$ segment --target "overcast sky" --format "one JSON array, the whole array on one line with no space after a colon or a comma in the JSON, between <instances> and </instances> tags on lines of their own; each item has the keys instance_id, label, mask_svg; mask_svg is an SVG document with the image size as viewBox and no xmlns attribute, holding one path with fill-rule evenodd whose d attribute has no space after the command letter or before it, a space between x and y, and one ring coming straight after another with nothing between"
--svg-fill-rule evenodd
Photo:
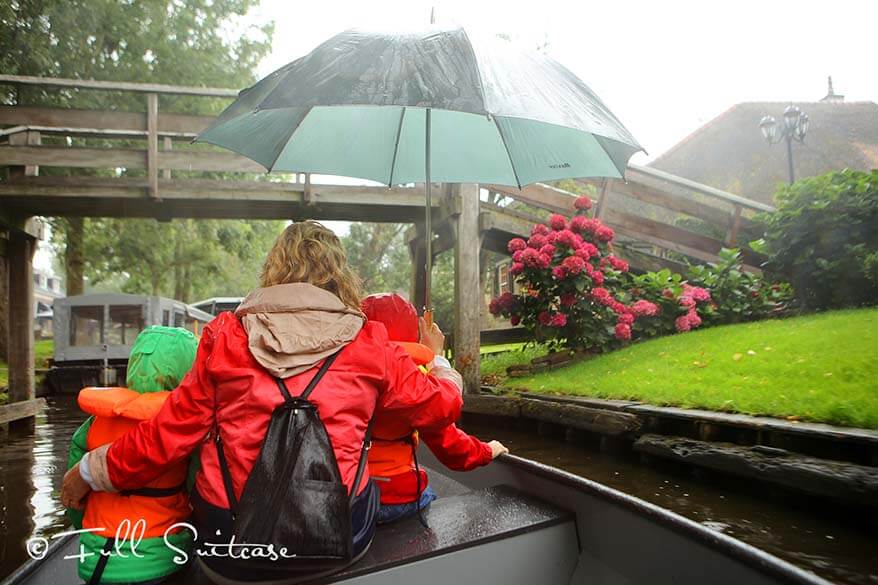
<instances>
[{"instance_id":1,"label":"overcast sky","mask_svg":"<svg viewBox=\"0 0 878 585\"><path fill-rule=\"evenodd\" d=\"M539 0L526 2L482 0L376 0L293 2L286 0L265 0L251 16L256 21L273 19L276 24L272 54L260 65L260 77L303 55L334 34L350 27L405 29L426 26L433 5L438 25L460 24L490 33L502 33L529 47L548 42L547 53L574 72L595 91L650 153L636 155L632 162L643 163L667 150L689 133L736 103L747 101L816 101L826 94L826 77L832 74L836 90L850 100L878 101L878 66L875 25L878 20L878 3L873 0L820 2L777 0L720 2L708 0L576 1Z\"/></svg>"}]
</instances>

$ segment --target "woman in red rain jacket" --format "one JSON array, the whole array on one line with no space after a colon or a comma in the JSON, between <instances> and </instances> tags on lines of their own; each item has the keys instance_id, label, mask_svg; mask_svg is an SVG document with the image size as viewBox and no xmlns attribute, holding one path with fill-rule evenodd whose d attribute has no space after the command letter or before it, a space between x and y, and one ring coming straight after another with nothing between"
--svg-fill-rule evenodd
<instances>
[{"instance_id":1,"label":"woman in red rain jacket","mask_svg":"<svg viewBox=\"0 0 878 585\"><path fill-rule=\"evenodd\" d=\"M440 429L453 422L460 414L462 382L459 373L449 367L436 367L429 376L420 371L402 347L390 344L384 325L366 321L360 309L359 281L347 265L343 247L334 233L316 222L306 221L288 225L269 252L261 276L261 286L248 296L234 314L224 312L204 328L192 370L170 396L159 413L114 442L90 452L65 477L61 500L69 507L80 508L90 489L111 491L141 488L201 446L201 465L192 495L195 525L209 527L232 519L213 441L205 441L216 417L228 457L234 491L238 499L258 456L272 412L282 401L274 377L284 378L291 395L299 395L314 374L313 367L345 346L311 397L326 428L344 482L351 491L367 427L375 409L390 413L417 428ZM355 490L352 517L355 553L366 549L373 535L379 495L367 472ZM250 580L224 565L211 565L211 559L198 559L230 581ZM433 346L445 343L443 334L436 326L421 333Z\"/></svg>"}]
</instances>

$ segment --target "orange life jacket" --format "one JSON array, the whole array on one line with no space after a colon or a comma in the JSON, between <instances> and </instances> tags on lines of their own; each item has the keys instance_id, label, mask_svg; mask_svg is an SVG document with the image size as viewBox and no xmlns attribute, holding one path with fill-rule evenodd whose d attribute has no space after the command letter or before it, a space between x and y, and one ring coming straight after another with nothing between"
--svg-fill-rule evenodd
<instances>
[{"instance_id":1,"label":"orange life jacket","mask_svg":"<svg viewBox=\"0 0 878 585\"><path fill-rule=\"evenodd\" d=\"M368 453L369 476L380 478L387 478L412 471L414 467L413 455L414 450L417 446L417 431L413 430L407 422L397 420L392 417L382 416L379 412L373 424L372 445ZM393 342L403 347L411 356L417 365L424 366L433 360L434 354L431 349L420 343L404 342Z\"/></svg>"},{"instance_id":2,"label":"orange life jacket","mask_svg":"<svg viewBox=\"0 0 878 585\"><path fill-rule=\"evenodd\" d=\"M97 491L90 493L84 510L83 528L101 528L93 533L108 538L116 537L118 533L123 538L128 534L141 538L161 537L171 525L184 520L190 515L190 509L185 488L187 473L187 462L183 460L142 489L118 493ZM142 421L150 419L157 414L170 394L167 390L141 394L129 389L120 387L106 388L87 387L79 392L78 401L80 409L95 416L85 440L89 451L112 442ZM132 525L141 519L146 523L145 532L128 533L126 526L119 527L126 521Z\"/></svg>"}]
</instances>

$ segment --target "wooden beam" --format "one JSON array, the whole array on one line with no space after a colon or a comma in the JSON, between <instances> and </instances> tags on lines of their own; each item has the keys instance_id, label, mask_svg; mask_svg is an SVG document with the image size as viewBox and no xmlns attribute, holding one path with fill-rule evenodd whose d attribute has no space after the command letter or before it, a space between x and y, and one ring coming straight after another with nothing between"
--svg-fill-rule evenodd
<instances>
[{"instance_id":1,"label":"wooden beam","mask_svg":"<svg viewBox=\"0 0 878 585\"><path fill-rule=\"evenodd\" d=\"M775 208L757 201L743 197L681 177L652 168L636 165L628 165L625 175L625 180L657 189L666 193L685 197L694 192L700 193L727 203L740 205L745 208L761 211L774 211Z\"/></svg>"},{"instance_id":2,"label":"wooden beam","mask_svg":"<svg viewBox=\"0 0 878 585\"><path fill-rule=\"evenodd\" d=\"M569 215L573 210L573 203L576 196L572 193L543 184L526 185L523 189L500 185L484 185L483 187L530 205L551 211Z\"/></svg>"},{"instance_id":3,"label":"wooden beam","mask_svg":"<svg viewBox=\"0 0 878 585\"><path fill-rule=\"evenodd\" d=\"M234 98L238 96L239 90L224 88L181 86L161 84L71 79L47 77L12 75L0 74L0 84L22 85L116 91L123 91L160 94Z\"/></svg>"},{"instance_id":4,"label":"wooden beam","mask_svg":"<svg viewBox=\"0 0 878 585\"><path fill-rule=\"evenodd\" d=\"M611 195L610 186L611 180L607 178L601 179L598 199L594 213L594 216L597 220L602 218L608 206Z\"/></svg>"},{"instance_id":5,"label":"wooden beam","mask_svg":"<svg viewBox=\"0 0 878 585\"><path fill-rule=\"evenodd\" d=\"M17 146L0 146L0 166L29 165L39 165L59 167L147 169L147 150L131 149L115 149ZM157 152L157 168L164 169L192 171L242 172L265 173L265 168L250 159L233 153L204 151Z\"/></svg>"},{"instance_id":6,"label":"wooden beam","mask_svg":"<svg viewBox=\"0 0 878 585\"><path fill-rule=\"evenodd\" d=\"M173 150L173 143L172 139L168 136L163 136L163 150L167 152ZM162 178L167 180L172 178L171 169L163 169L162 172Z\"/></svg>"},{"instance_id":7,"label":"wooden beam","mask_svg":"<svg viewBox=\"0 0 878 585\"><path fill-rule=\"evenodd\" d=\"M415 235L408 243L412 265L410 289L410 296L411 300L419 314L422 314L426 303L426 260L427 256L424 236L425 228L423 222L419 222L414 225Z\"/></svg>"},{"instance_id":8,"label":"wooden beam","mask_svg":"<svg viewBox=\"0 0 878 585\"><path fill-rule=\"evenodd\" d=\"M723 227L727 226L732 214L730 209L724 209L706 204L695 200L693 196L684 197L669 194L659 190L634 183L626 183L619 181L612 181L610 187L613 198L617 195L630 198L703 220L714 225Z\"/></svg>"},{"instance_id":9,"label":"wooden beam","mask_svg":"<svg viewBox=\"0 0 878 585\"><path fill-rule=\"evenodd\" d=\"M33 281L33 258L36 248L36 239L18 230L10 230L7 250L9 283L8 288L9 301L8 306L8 364L9 402L15 402L34 399L34 314Z\"/></svg>"},{"instance_id":10,"label":"wooden beam","mask_svg":"<svg viewBox=\"0 0 878 585\"><path fill-rule=\"evenodd\" d=\"M46 400L43 398L35 398L7 404L0 406L0 424L5 424L33 417L40 412L46 407Z\"/></svg>"},{"instance_id":11,"label":"wooden beam","mask_svg":"<svg viewBox=\"0 0 878 585\"><path fill-rule=\"evenodd\" d=\"M742 221L741 213L743 208L739 205L735 205L734 211L727 234L727 244L730 248L736 246L738 235Z\"/></svg>"},{"instance_id":12,"label":"wooden beam","mask_svg":"<svg viewBox=\"0 0 878 585\"><path fill-rule=\"evenodd\" d=\"M153 198L159 198L158 181L158 140L157 129L158 107L158 95L154 93L147 93L147 167L148 189L149 196Z\"/></svg>"},{"instance_id":13,"label":"wooden beam","mask_svg":"<svg viewBox=\"0 0 878 585\"><path fill-rule=\"evenodd\" d=\"M16 126L38 126L46 128L55 128L57 132L63 132L65 128L76 129L70 133L88 135L90 128L99 136L116 134L118 138L145 136L147 126L146 113L55 108L28 106L0 105L0 124ZM180 139L190 139L208 127L216 119L212 117L166 113L162 113L158 119L158 134Z\"/></svg>"},{"instance_id":14,"label":"wooden beam","mask_svg":"<svg viewBox=\"0 0 878 585\"><path fill-rule=\"evenodd\" d=\"M455 252L454 250L455 298L454 304L455 316L453 350L456 369L462 374L466 393L478 393L480 389L480 317L481 301L479 255L481 246L479 227L479 186L475 184L453 185L452 196L459 199L461 213L451 219L456 225Z\"/></svg>"}]
</instances>

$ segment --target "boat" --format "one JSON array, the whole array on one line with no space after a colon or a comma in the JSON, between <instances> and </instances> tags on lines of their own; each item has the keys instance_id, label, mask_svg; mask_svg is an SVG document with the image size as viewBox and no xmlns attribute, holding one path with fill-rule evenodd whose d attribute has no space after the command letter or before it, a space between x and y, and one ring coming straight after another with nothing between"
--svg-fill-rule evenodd
<instances>
[{"instance_id":1,"label":"boat","mask_svg":"<svg viewBox=\"0 0 878 585\"><path fill-rule=\"evenodd\" d=\"M360 560L342 572L313 582L365 585L413 584L421 585L666 584L756 585L781 583L828 584L824 579L756 548L662 508L590 480L515 455L504 455L488 466L466 473L451 472L442 467L428 451L421 458L438 497L424 515L428 529L413 518L378 528L372 546ZM69 558L78 552L77 536L70 535L52 540L41 560L30 560L3 581L3 585L42 585L77 582L76 561ZM210 583L194 562L165 581L170 585Z\"/></svg>"}]
</instances>

